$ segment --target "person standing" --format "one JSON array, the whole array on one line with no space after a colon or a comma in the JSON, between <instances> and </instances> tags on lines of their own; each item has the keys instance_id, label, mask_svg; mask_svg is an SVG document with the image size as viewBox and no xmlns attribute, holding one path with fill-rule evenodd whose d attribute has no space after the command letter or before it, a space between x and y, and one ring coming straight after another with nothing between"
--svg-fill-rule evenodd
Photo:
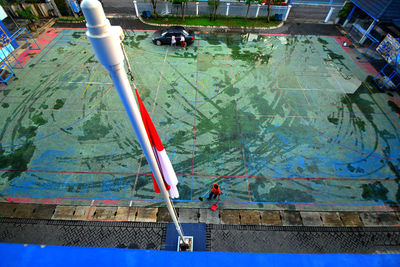
<instances>
[{"instance_id":1,"label":"person standing","mask_svg":"<svg viewBox=\"0 0 400 267\"><path fill-rule=\"evenodd\" d=\"M207 199L207 200L211 200L211 198L213 198L215 199L217 196L219 201L220 200L221 190L218 184L219 183L215 183L212 188L208 198Z\"/></svg>"},{"instance_id":2,"label":"person standing","mask_svg":"<svg viewBox=\"0 0 400 267\"><path fill-rule=\"evenodd\" d=\"M185 37L181 34L180 38L181 48L181 49L186 48Z\"/></svg>"},{"instance_id":3,"label":"person standing","mask_svg":"<svg viewBox=\"0 0 400 267\"><path fill-rule=\"evenodd\" d=\"M171 40L171 47L175 47L176 49L176 39L174 35L172 35Z\"/></svg>"}]
</instances>

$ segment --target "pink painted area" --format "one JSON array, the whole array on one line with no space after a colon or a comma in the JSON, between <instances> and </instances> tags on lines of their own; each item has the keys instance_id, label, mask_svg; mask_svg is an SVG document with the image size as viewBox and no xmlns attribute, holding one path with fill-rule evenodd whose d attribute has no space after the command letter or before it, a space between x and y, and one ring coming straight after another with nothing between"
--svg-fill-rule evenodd
<instances>
[{"instance_id":1,"label":"pink painted area","mask_svg":"<svg viewBox=\"0 0 400 267\"><path fill-rule=\"evenodd\" d=\"M4 198L8 201L6 202L15 203L30 203L34 202L31 198L27 197L6 197Z\"/></svg>"},{"instance_id":2,"label":"pink painted area","mask_svg":"<svg viewBox=\"0 0 400 267\"><path fill-rule=\"evenodd\" d=\"M359 62L357 59L352 56L351 55L351 50L356 48L344 47L343 44L344 40L349 46L351 43L346 36L334 36L331 38L334 38L346 53L351 57L353 61L359 68L363 70L368 74L374 76L376 76L378 73L372 65L368 62Z\"/></svg>"},{"instance_id":3,"label":"pink painted area","mask_svg":"<svg viewBox=\"0 0 400 267\"><path fill-rule=\"evenodd\" d=\"M42 49L48 45L62 30L62 29L49 28L46 32L39 36L36 40L40 48L40 50L32 50L27 53L28 49L24 51L18 59L18 60L23 66L27 64L31 58L35 57L38 54L42 51ZM37 48L36 44L32 44L32 48Z\"/></svg>"},{"instance_id":4,"label":"pink painted area","mask_svg":"<svg viewBox=\"0 0 400 267\"><path fill-rule=\"evenodd\" d=\"M61 204L63 201L63 199L45 199L45 200L41 202L44 204Z\"/></svg>"},{"instance_id":5,"label":"pink painted area","mask_svg":"<svg viewBox=\"0 0 400 267\"><path fill-rule=\"evenodd\" d=\"M105 199L103 200L99 200L96 202L101 203L101 202L107 205L115 205L119 202L116 200L109 200Z\"/></svg>"}]
</instances>

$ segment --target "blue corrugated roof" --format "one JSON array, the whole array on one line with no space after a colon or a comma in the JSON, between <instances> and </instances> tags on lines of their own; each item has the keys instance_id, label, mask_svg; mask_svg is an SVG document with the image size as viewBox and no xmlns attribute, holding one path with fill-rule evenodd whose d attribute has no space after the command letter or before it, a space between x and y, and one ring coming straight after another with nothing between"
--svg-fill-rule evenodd
<instances>
[{"instance_id":1,"label":"blue corrugated roof","mask_svg":"<svg viewBox=\"0 0 400 267\"><path fill-rule=\"evenodd\" d=\"M353 3L373 18L385 21L389 21L395 19L400 19L400 0L351 0Z\"/></svg>"}]
</instances>

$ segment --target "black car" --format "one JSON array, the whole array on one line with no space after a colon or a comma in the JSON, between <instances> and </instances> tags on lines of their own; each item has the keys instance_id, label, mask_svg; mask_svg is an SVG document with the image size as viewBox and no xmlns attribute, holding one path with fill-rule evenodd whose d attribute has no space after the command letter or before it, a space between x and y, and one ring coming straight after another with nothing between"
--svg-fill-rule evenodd
<instances>
[{"instance_id":1,"label":"black car","mask_svg":"<svg viewBox=\"0 0 400 267\"><path fill-rule=\"evenodd\" d=\"M176 39L177 45L180 45L180 36L183 35L185 39L186 44L189 45L194 42L194 40L195 36L193 31L191 30L187 30L183 27L181 26L172 26L165 29L156 31L152 36L152 40L154 44L159 45L166 44L171 45L171 37L174 35Z\"/></svg>"}]
</instances>

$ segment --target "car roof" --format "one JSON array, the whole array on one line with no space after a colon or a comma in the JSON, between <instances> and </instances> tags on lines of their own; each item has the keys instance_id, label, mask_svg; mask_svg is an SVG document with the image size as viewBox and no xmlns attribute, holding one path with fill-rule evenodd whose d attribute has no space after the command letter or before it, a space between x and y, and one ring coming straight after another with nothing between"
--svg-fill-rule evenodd
<instances>
[{"instance_id":1,"label":"car roof","mask_svg":"<svg viewBox=\"0 0 400 267\"><path fill-rule=\"evenodd\" d=\"M168 30L174 30L181 31L179 30L184 30L186 29L182 26L171 26L165 29Z\"/></svg>"}]
</instances>

